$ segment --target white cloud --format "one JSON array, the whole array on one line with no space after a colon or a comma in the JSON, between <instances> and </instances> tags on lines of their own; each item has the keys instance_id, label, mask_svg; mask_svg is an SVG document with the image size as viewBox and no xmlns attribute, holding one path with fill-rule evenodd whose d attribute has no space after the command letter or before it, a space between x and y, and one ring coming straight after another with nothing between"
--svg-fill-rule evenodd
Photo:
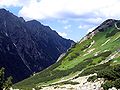
<instances>
[{"instance_id":1,"label":"white cloud","mask_svg":"<svg viewBox=\"0 0 120 90\"><path fill-rule=\"evenodd\" d=\"M120 13L120 0L1 0L0 3L0 7L5 6L5 7L16 6L21 6L22 8L19 12L19 16L22 16L27 19L46 19L50 18L65 19L75 19L75 18L79 19L83 19L85 21L96 23L97 21L97 23L105 19L110 18L114 18L119 19ZM67 21L66 21L62 23L67 23Z\"/></svg>"},{"instance_id":2,"label":"white cloud","mask_svg":"<svg viewBox=\"0 0 120 90\"><path fill-rule=\"evenodd\" d=\"M59 23L65 24L69 23L69 20L58 20Z\"/></svg>"},{"instance_id":3,"label":"white cloud","mask_svg":"<svg viewBox=\"0 0 120 90\"><path fill-rule=\"evenodd\" d=\"M72 28L71 27L71 25L67 25L63 28L66 29Z\"/></svg>"},{"instance_id":4,"label":"white cloud","mask_svg":"<svg viewBox=\"0 0 120 90\"><path fill-rule=\"evenodd\" d=\"M89 25L79 25L78 28L81 29L87 29L91 26Z\"/></svg>"},{"instance_id":5,"label":"white cloud","mask_svg":"<svg viewBox=\"0 0 120 90\"><path fill-rule=\"evenodd\" d=\"M29 3L29 0L0 0L0 5L1 9L3 7L8 7L13 6L18 7L23 6L28 3Z\"/></svg>"},{"instance_id":6,"label":"white cloud","mask_svg":"<svg viewBox=\"0 0 120 90\"><path fill-rule=\"evenodd\" d=\"M0 7L7 6L16 6L18 1L19 0L1 0L0 3Z\"/></svg>"},{"instance_id":7,"label":"white cloud","mask_svg":"<svg viewBox=\"0 0 120 90\"><path fill-rule=\"evenodd\" d=\"M29 4L25 5L22 6L24 7L20 10L19 15L22 16L26 17L27 18L38 19L55 18L83 18L88 19L93 18L95 23L96 20L95 19L99 20L104 17L105 18L113 18L120 16L120 11L119 6L120 8L119 4L120 6L120 0L40 0L39 2L36 0L29 0Z\"/></svg>"},{"instance_id":8,"label":"white cloud","mask_svg":"<svg viewBox=\"0 0 120 90\"><path fill-rule=\"evenodd\" d=\"M86 21L94 24L103 22L103 18L98 18L100 17L96 18L92 18L86 19Z\"/></svg>"},{"instance_id":9,"label":"white cloud","mask_svg":"<svg viewBox=\"0 0 120 90\"><path fill-rule=\"evenodd\" d=\"M64 32L58 32L59 35L65 38L67 37L67 34Z\"/></svg>"}]
</instances>

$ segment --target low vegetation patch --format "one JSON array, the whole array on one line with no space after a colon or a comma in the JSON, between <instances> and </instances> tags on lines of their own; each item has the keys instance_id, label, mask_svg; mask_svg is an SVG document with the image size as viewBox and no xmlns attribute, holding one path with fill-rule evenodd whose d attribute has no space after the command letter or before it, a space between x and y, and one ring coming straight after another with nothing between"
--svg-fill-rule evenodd
<instances>
[{"instance_id":1,"label":"low vegetation patch","mask_svg":"<svg viewBox=\"0 0 120 90\"><path fill-rule=\"evenodd\" d=\"M86 80L89 82L93 82L98 78L96 77L98 76L94 75L90 77Z\"/></svg>"},{"instance_id":2,"label":"low vegetation patch","mask_svg":"<svg viewBox=\"0 0 120 90\"><path fill-rule=\"evenodd\" d=\"M106 62L108 63L97 65L98 66L93 66L85 69L81 74L78 75L80 76L86 76L92 74L100 72L99 71L104 69L110 65L110 62Z\"/></svg>"},{"instance_id":3,"label":"low vegetation patch","mask_svg":"<svg viewBox=\"0 0 120 90\"><path fill-rule=\"evenodd\" d=\"M5 69L3 68L1 68L0 71L0 90L6 89L4 90L9 90L9 89L12 85L12 77L8 77L6 80L5 76L5 72L4 74Z\"/></svg>"},{"instance_id":4,"label":"low vegetation patch","mask_svg":"<svg viewBox=\"0 0 120 90\"><path fill-rule=\"evenodd\" d=\"M111 62L104 64L102 64L104 68L100 67L102 65L100 65L93 67L89 68L81 73L81 75L84 75L85 76L90 74L97 73L97 76L93 76L89 77L87 81L90 81L88 82L93 81L94 81L98 78L104 78L105 79L105 83L103 85L102 83L102 88L103 86L104 90L108 90L109 88L116 87L118 90L120 87L120 64L114 65L111 66L110 63Z\"/></svg>"},{"instance_id":5,"label":"low vegetation patch","mask_svg":"<svg viewBox=\"0 0 120 90\"><path fill-rule=\"evenodd\" d=\"M120 31L116 29L106 34L106 38L113 36L118 32Z\"/></svg>"},{"instance_id":6,"label":"low vegetation patch","mask_svg":"<svg viewBox=\"0 0 120 90\"><path fill-rule=\"evenodd\" d=\"M68 61L74 60L74 58L76 58L81 54L77 53L76 53L72 54L72 55L68 57Z\"/></svg>"},{"instance_id":7,"label":"low vegetation patch","mask_svg":"<svg viewBox=\"0 0 120 90\"><path fill-rule=\"evenodd\" d=\"M79 82L67 81L63 81L65 82L61 82L53 85L62 85L69 84L74 85L79 84Z\"/></svg>"}]
</instances>

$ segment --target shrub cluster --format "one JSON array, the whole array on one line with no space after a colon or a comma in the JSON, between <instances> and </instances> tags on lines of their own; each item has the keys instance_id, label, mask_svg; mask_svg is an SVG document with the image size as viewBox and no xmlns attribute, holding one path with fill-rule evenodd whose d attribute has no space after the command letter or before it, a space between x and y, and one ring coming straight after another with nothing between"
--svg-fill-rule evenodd
<instances>
[{"instance_id":1,"label":"shrub cluster","mask_svg":"<svg viewBox=\"0 0 120 90\"><path fill-rule=\"evenodd\" d=\"M68 84L74 85L79 84L79 82L67 81L65 81L57 84L61 85Z\"/></svg>"},{"instance_id":2,"label":"shrub cluster","mask_svg":"<svg viewBox=\"0 0 120 90\"><path fill-rule=\"evenodd\" d=\"M97 76L95 75L92 76L87 79L88 82L92 82L90 81L94 82L97 78Z\"/></svg>"},{"instance_id":3,"label":"shrub cluster","mask_svg":"<svg viewBox=\"0 0 120 90\"><path fill-rule=\"evenodd\" d=\"M76 52L76 53L73 54L69 57L68 58L69 61L75 59L73 58L77 58L80 54Z\"/></svg>"},{"instance_id":4,"label":"shrub cluster","mask_svg":"<svg viewBox=\"0 0 120 90\"><path fill-rule=\"evenodd\" d=\"M13 77L7 77L9 78L5 79L5 75L4 70L6 69L2 68L0 70L0 90L6 89L4 90L9 90L9 89L12 85L12 80L11 82L12 78Z\"/></svg>"},{"instance_id":5,"label":"shrub cluster","mask_svg":"<svg viewBox=\"0 0 120 90\"><path fill-rule=\"evenodd\" d=\"M104 68L99 67L101 66L101 65L89 68L89 70L88 68L86 72L86 70L81 74L84 75L88 75L92 73L97 73L97 76L93 76L88 78L88 81L93 81L98 78L104 78L106 82L103 84L102 83L102 88L103 86L104 90L108 90L109 88L116 87L118 90L120 87L120 64L112 66L109 64L110 65L105 64L107 65L104 64L103 66Z\"/></svg>"},{"instance_id":6,"label":"shrub cluster","mask_svg":"<svg viewBox=\"0 0 120 90\"><path fill-rule=\"evenodd\" d=\"M120 31L116 29L117 30L114 30L106 34L106 38L113 36L118 32Z\"/></svg>"},{"instance_id":7,"label":"shrub cluster","mask_svg":"<svg viewBox=\"0 0 120 90\"><path fill-rule=\"evenodd\" d=\"M81 74L78 75L80 76L86 76L92 74L100 72L99 71L104 69L110 65L110 62L109 62L95 66L90 67L85 69Z\"/></svg>"}]
</instances>

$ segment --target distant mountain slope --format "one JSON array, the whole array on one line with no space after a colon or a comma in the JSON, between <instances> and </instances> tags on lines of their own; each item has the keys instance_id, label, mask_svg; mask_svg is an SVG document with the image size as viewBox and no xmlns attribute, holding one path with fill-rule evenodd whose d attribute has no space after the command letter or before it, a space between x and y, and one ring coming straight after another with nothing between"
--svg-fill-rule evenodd
<instances>
[{"instance_id":1,"label":"distant mountain slope","mask_svg":"<svg viewBox=\"0 0 120 90\"><path fill-rule=\"evenodd\" d=\"M120 31L119 29L120 25L120 21L118 20L108 19L99 26L94 30L88 34L79 42L70 48L63 58L56 63L41 72L36 74L25 80L14 85L17 88L29 89L32 88L38 88L44 90L58 90L56 89L63 90L94 90L104 90L102 89L101 88L101 83L103 83L104 81L103 79L98 79L98 81L97 83L93 82L93 83L87 82L87 78L89 82L91 80L96 80L97 78L105 78L105 80L107 83L103 84L103 86L105 90L113 87L120 88L119 83L118 85L120 78L120 71L119 73L120 67ZM94 76L92 77L89 76Z\"/></svg>"},{"instance_id":2,"label":"distant mountain slope","mask_svg":"<svg viewBox=\"0 0 120 90\"><path fill-rule=\"evenodd\" d=\"M13 76L14 80L14 82L17 82L26 78L33 74L35 72L36 72L40 71L47 67L56 62L57 59L61 54L66 52L68 48L70 48L73 43L74 45L74 41L65 39L58 35L57 32L53 31L50 27L42 25L41 23L35 20L30 21L26 22L23 18L20 17L20 18L7 11L4 9L0 9L0 68L3 67L6 69L7 76Z\"/></svg>"}]
</instances>

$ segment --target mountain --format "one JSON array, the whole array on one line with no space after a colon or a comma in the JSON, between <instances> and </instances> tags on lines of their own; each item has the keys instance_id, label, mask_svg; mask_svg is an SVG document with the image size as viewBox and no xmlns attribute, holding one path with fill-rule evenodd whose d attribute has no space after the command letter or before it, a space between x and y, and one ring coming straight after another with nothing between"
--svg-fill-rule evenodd
<instances>
[{"instance_id":1,"label":"mountain","mask_svg":"<svg viewBox=\"0 0 120 90\"><path fill-rule=\"evenodd\" d=\"M18 17L14 15L8 11L4 9L0 9L0 68L3 67L5 68L7 74L5 75L10 76L11 76L14 78L14 82L17 82L24 79L28 77L34 73L42 70L46 68L57 61L57 59L61 54L66 52L74 43L74 41L62 38L62 37L58 35L58 33L52 30L49 26L45 26L43 25L39 22L35 20L28 21L26 22L22 17Z\"/></svg>"},{"instance_id":2,"label":"mountain","mask_svg":"<svg viewBox=\"0 0 120 90\"><path fill-rule=\"evenodd\" d=\"M89 33L84 37L77 43L72 46L60 60L48 68L44 70L41 72L37 73L33 76L18 83L14 85L14 89L15 88L29 89L34 88L42 90L89 90L108 90L109 88L113 88L110 90L117 90L114 88L120 88L120 22L119 20L109 19L105 21L100 25L96 29Z\"/></svg>"}]
</instances>

